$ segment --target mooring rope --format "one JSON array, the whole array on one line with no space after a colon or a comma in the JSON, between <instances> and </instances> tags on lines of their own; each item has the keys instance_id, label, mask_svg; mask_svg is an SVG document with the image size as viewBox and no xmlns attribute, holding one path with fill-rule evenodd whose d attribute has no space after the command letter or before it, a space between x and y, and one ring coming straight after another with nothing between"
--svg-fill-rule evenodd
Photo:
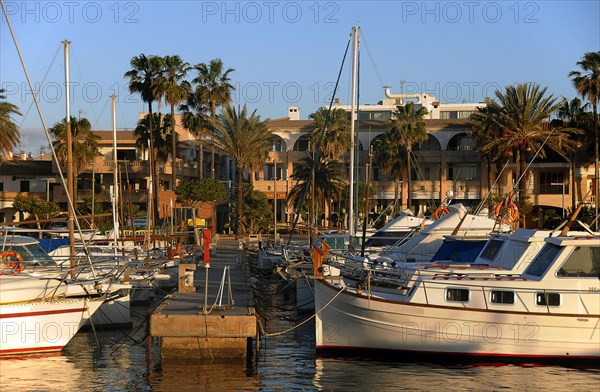
<instances>
[{"instance_id":1,"label":"mooring rope","mask_svg":"<svg viewBox=\"0 0 600 392\"><path fill-rule=\"evenodd\" d=\"M305 324L309 321L314 318L325 309L344 291L345 291L346 287L342 287L340 291L324 306L320 310L300 323L294 326L283 331L271 333L267 333L264 328L260 319L257 314L257 319L261 332L264 336L271 337L282 335L286 333L290 332L300 327Z\"/></svg>"}]
</instances>

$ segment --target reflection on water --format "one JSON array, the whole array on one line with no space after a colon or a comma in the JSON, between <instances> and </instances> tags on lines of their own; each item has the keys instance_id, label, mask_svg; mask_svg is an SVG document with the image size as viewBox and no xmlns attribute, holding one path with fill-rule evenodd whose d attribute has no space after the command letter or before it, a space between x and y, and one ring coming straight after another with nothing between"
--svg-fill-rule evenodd
<instances>
[{"instance_id":1,"label":"reflection on water","mask_svg":"<svg viewBox=\"0 0 600 392\"><path fill-rule=\"evenodd\" d=\"M168 359L164 361L150 373L149 382L153 390L170 392L225 390L233 391L254 390L259 390L259 381L257 377L247 370L245 363L235 362L226 362L214 361L202 363L185 359L177 360Z\"/></svg>"},{"instance_id":2,"label":"reflection on water","mask_svg":"<svg viewBox=\"0 0 600 392\"><path fill-rule=\"evenodd\" d=\"M7 358L0 360L0 390L5 390L18 391L22 390L55 391L71 391L76 390L85 380L81 372L69 358L60 354L54 354L50 355L30 356L14 358Z\"/></svg>"},{"instance_id":3,"label":"reflection on water","mask_svg":"<svg viewBox=\"0 0 600 392\"><path fill-rule=\"evenodd\" d=\"M256 366L247 368L245 363L202 362L191 359L161 361L159 346L156 341L147 346L143 317L137 317L132 330L120 331L97 331L97 336L102 348L98 348L93 330L78 333L61 354L49 356L10 358L0 360L0 391L34 390L39 391L111 390L142 391L198 391L203 390L232 391L255 390L283 391L294 390L445 390L551 390L597 391L600 384L600 373L599 369L583 370L558 366L525 366L489 364L485 366L412 362L406 356L398 355L399 361L362 358L333 358L316 356L314 348L314 320L288 333L262 339ZM296 313L284 284L274 282L258 284L257 307L265 319L264 324L268 332L284 331L304 321L309 315ZM133 308L136 312L145 309Z\"/></svg>"},{"instance_id":4,"label":"reflection on water","mask_svg":"<svg viewBox=\"0 0 600 392\"><path fill-rule=\"evenodd\" d=\"M425 391L492 390L562 390L584 391L596 390L600 384L600 374L597 369L593 370L574 369L557 366L523 366L504 364L487 364L456 366L443 365L436 363L413 363L385 361L386 362L354 359L316 358L315 366L314 388L327 390L332 388L361 390L387 390L391 388L398 390Z\"/></svg>"}]
</instances>

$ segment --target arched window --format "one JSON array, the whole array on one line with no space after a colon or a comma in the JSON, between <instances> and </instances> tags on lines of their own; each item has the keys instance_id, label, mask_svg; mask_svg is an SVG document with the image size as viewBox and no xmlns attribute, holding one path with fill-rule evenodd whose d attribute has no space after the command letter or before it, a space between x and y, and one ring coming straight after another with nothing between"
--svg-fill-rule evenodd
<instances>
[{"instance_id":1,"label":"arched window","mask_svg":"<svg viewBox=\"0 0 600 392\"><path fill-rule=\"evenodd\" d=\"M413 151L439 151L441 150L441 146L439 142L436 137L430 134L428 134L428 140L424 142L417 144L413 147Z\"/></svg>"},{"instance_id":2,"label":"arched window","mask_svg":"<svg viewBox=\"0 0 600 392\"><path fill-rule=\"evenodd\" d=\"M271 147L271 151L278 152L283 152L287 151L287 149L286 142L279 136L274 134L271 139L272 146Z\"/></svg>"},{"instance_id":3,"label":"arched window","mask_svg":"<svg viewBox=\"0 0 600 392\"><path fill-rule=\"evenodd\" d=\"M307 134L303 135L298 139L294 145L293 151L309 151L310 149L310 134Z\"/></svg>"},{"instance_id":4,"label":"arched window","mask_svg":"<svg viewBox=\"0 0 600 392\"><path fill-rule=\"evenodd\" d=\"M475 147L475 139L471 136L466 133L460 133L451 138L449 142L448 141L448 146L447 151L473 151Z\"/></svg>"}]
</instances>

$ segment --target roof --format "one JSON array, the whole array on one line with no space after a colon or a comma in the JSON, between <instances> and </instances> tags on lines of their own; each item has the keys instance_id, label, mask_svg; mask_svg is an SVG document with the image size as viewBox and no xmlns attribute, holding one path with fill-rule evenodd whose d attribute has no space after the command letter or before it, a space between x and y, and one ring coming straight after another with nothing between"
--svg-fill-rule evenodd
<instances>
[{"instance_id":1,"label":"roof","mask_svg":"<svg viewBox=\"0 0 600 392\"><path fill-rule=\"evenodd\" d=\"M114 132L116 135L116 139L122 141L131 141L135 142L137 138L132 130L118 130ZM112 144L113 136L113 130L95 130L93 133L100 137L99 142L103 142L109 140L110 140Z\"/></svg>"},{"instance_id":2,"label":"roof","mask_svg":"<svg viewBox=\"0 0 600 392\"><path fill-rule=\"evenodd\" d=\"M270 128L312 128L314 121L312 120L291 120L287 117L276 119L267 121L267 126Z\"/></svg>"},{"instance_id":3,"label":"roof","mask_svg":"<svg viewBox=\"0 0 600 392\"><path fill-rule=\"evenodd\" d=\"M45 176L55 176L52 172L52 161L46 160L6 160L4 161L0 161L0 175L17 175L24 176L22 175Z\"/></svg>"}]
</instances>

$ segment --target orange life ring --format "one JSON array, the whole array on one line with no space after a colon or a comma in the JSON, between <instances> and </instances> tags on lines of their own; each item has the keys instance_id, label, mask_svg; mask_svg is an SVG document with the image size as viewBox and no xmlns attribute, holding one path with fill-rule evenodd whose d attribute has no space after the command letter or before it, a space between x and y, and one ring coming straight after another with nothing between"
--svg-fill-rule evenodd
<instances>
[{"instance_id":1,"label":"orange life ring","mask_svg":"<svg viewBox=\"0 0 600 392\"><path fill-rule=\"evenodd\" d=\"M509 199L505 201L501 201L497 203L494 209L494 214L497 220L504 224L510 225L519 219L519 213L517 205Z\"/></svg>"},{"instance_id":2,"label":"orange life ring","mask_svg":"<svg viewBox=\"0 0 600 392\"><path fill-rule=\"evenodd\" d=\"M11 250L7 250L0 253L0 260L6 260L9 268L12 269L12 274L20 273L23 269L23 265L22 256L16 252ZM0 275L6 274L0 271Z\"/></svg>"},{"instance_id":3,"label":"orange life ring","mask_svg":"<svg viewBox=\"0 0 600 392\"><path fill-rule=\"evenodd\" d=\"M433 214L432 213L432 218L433 220L437 220L442 217L449 213L449 209L447 207L443 206L437 208Z\"/></svg>"}]
</instances>

